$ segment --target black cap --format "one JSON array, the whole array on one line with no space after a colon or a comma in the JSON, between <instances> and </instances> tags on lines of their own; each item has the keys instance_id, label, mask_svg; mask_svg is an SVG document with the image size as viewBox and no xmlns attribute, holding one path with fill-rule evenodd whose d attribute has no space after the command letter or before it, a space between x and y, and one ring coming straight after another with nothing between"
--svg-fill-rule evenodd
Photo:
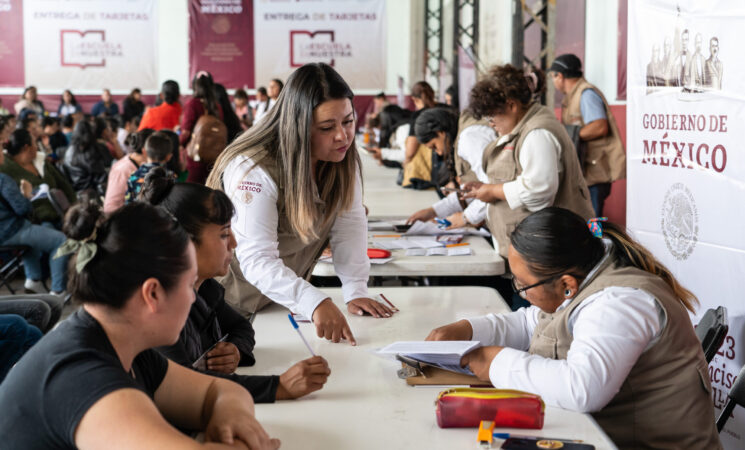
<instances>
[{"instance_id":1,"label":"black cap","mask_svg":"<svg viewBox=\"0 0 745 450\"><path fill-rule=\"evenodd\" d=\"M566 77L571 78L577 78L582 76L582 64L579 58L573 54L564 54L555 58L549 70L550 71L561 73Z\"/></svg>"}]
</instances>

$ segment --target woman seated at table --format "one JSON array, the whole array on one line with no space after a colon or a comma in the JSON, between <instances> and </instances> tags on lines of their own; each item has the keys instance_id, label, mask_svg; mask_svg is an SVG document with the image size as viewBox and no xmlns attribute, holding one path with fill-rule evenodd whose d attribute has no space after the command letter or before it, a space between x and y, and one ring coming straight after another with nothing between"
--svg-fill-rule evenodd
<instances>
[{"instance_id":1,"label":"woman seated at table","mask_svg":"<svg viewBox=\"0 0 745 450\"><path fill-rule=\"evenodd\" d=\"M298 398L322 388L330 373L327 362L319 356L298 362L280 376L247 376L233 374L238 366L251 366L256 362L252 353L255 343L252 324L224 301L224 289L213 277L226 275L236 243L230 227L230 221L236 211L226 193L193 183L176 183L163 168L155 168L147 175L140 199L161 206L174 215L191 237L196 249L198 279L194 285L197 295L177 344L157 349L171 360L190 368L207 351L205 369L196 368L212 375L230 379L244 386L250 392L257 403L272 402L277 400ZM219 340L227 335L225 342Z\"/></svg>"},{"instance_id":2,"label":"woman seated at table","mask_svg":"<svg viewBox=\"0 0 745 450\"><path fill-rule=\"evenodd\" d=\"M74 300L82 302L82 307L34 346L14 367L0 386L0 403L13 410L0 421L0 433L7 448L199 448L203 447L175 428L205 431L206 447L266 449L279 447L279 442L270 438L255 419L253 402L249 393L238 384L192 371L167 360L151 348L176 342L194 300L193 283L198 278L195 251L187 232L165 211L139 201L116 210L105 220L99 208L93 203L78 204L67 214L64 229L69 238L59 253L75 252L69 286Z\"/></svg>"},{"instance_id":3,"label":"woman seated at table","mask_svg":"<svg viewBox=\"0 0 745 450\"><path fill-rule=\"evenodd\" d=\"M457 129L457 137L452 143L454 147L451 157L454 162L458 183L464 183L468 181L489 182L482 168L483 155L489 145L495 143L497 136L486 120L477 120L467 111L461 115ZM477 226L486 220L486 204L480 200L476 199L469 200L465 208L457 192L453 192L430 207L416 212L408 219L407 223L432 220L436 217L445 218L452 224L449 228L457 228L470 225ZM443 142L448 135L454 133L453 124L448 115L440 113L441 108L435 108L425 111L417 120L415 132L419 141L428 146L444 146Z\"/></svg>"},{"instance_id":4,"label":"woman seated at table","mask_svg":"<svg viewBox=\"0 0 745 450\"><path fill-rule=\"evenodd\" d=\"M583 218L565 209L551 207L532 214L523 220L512 233L509 257L515 291L533 305L511 313L464 320L433 330L427 340L478 340L484 345L463 357L461 364L469 367L480 379L488 380L497 387L523 390L541 395L548 404L591 414L620 448L722 448L716 431L707 364L689 317L697 300L648 250L630 238L621 228L609 223L590 222L591 232Z\"/></svg>"}]
</instances>

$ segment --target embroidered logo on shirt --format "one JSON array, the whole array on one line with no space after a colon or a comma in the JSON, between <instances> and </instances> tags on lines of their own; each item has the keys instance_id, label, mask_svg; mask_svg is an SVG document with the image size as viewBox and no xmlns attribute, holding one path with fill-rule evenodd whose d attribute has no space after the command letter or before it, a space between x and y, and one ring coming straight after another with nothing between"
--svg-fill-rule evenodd
<instances>
[{"instance_id":1,"label":"embroidered logo on shirt","mask_svg":"<svg viewBox=\"0 0 745 450\"><path fill-rule=\"evenodd\" d=\"M261 183L249 181L241 181L237 188L237 190L243 192L243 198L242 200L246 203L250 203L254 197L254 193L261 193L263 187Z\"/></svg>"}]
</instances>

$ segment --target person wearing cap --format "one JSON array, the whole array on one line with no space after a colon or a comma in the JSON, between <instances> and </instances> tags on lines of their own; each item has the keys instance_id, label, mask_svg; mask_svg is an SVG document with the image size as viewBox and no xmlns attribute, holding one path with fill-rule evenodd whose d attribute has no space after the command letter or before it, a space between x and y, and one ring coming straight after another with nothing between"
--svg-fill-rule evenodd
<instances>
[{"instance_id":1,"label":"person wearing cap","mask_svg":"<svg viewBox=\"0 0 745 450\"><path fill-rule=\"evenodd\" d=\"M625 177L625 153L617 125L606 100L600 90L591 84L583 77L582 64L578 57L572 54L565 54L557 57L549 68L555 88L563 94L561 120L564 125L580 126L579 137L586 146L583 171L590 192L592 204L597 216L602 216L605 199L609 196L612 182Z\"/></svg>"}]
</instances>

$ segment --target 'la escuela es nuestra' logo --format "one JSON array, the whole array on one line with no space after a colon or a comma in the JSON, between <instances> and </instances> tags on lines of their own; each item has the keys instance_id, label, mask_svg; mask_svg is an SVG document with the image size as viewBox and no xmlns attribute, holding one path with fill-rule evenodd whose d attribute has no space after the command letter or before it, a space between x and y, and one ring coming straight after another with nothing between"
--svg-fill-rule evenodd
<instances>
[{"instance_id":1,"label":"'la escuela es nuestra' logo","mask_svg":"<svg viewBox=\"0 0 745 450\"><path fill-rule=\"evenodd\" d=\"M666 246L675 259L681 261L688 259L694 250L698 241L699 227L699 220L697 207L692 193L689 188L682 183L675 183L668 189L663 201L661 213L661 228Z\"/></svg>"}]
</instances>

